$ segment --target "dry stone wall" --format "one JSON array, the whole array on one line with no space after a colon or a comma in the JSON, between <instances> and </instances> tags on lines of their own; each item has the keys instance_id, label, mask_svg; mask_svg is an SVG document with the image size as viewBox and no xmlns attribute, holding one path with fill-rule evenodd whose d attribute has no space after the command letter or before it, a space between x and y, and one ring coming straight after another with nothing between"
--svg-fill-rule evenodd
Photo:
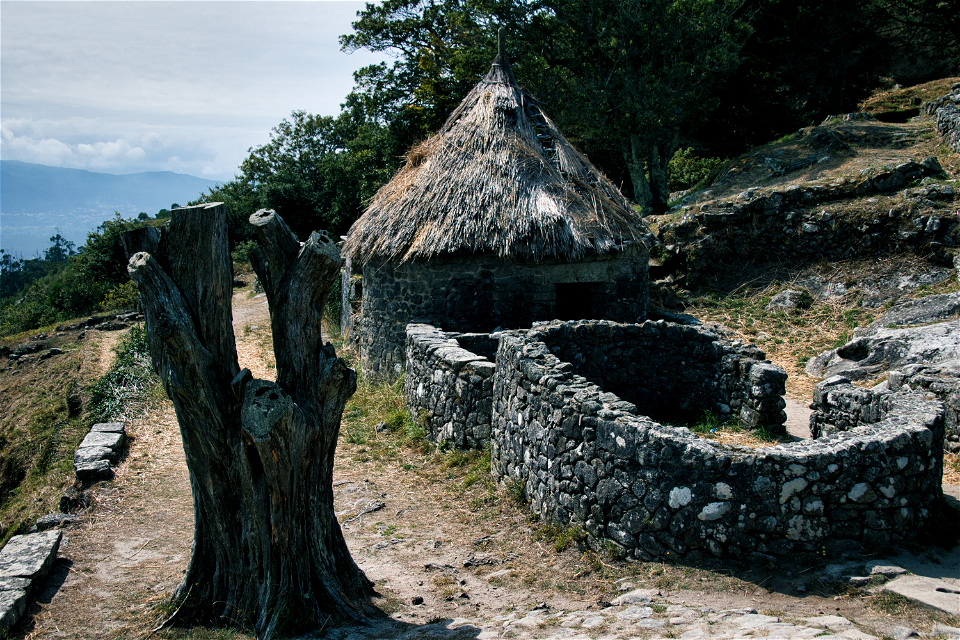
<instances>
[{"instance_id":1,"label":"dry stone wall","mask_svg":"<svg viewBox=\"0 0 960 640\"><path fill-rule=\"evenodd\" d=\"M889 371L887 384L890 391L924 391L934 394L944 405L945 414L946 450L955 453L960 453L960 363L952 361L934 365L916 364L908 365L897 371Z\"/></svg>"},{"instance_id":2,"label":"dry stone wall","mask_svg":"<svg viewBox=\"0 0 960 640\"><path fill-rule=\"evenodd\" d=\"M427 431L428 438L439 445L463 449L482 449L490 438L494 364L488 359L461 347L458 338L480 351L494 351L497 340L487 335L466 335L445 333L429 325L411 323L407 328L407 364L405 380L406 405L411 414Z\"/></svg>"},{"instance_id":3,"label":"dry stone wall","mask_svg":"<svg viewBox=\"0 0 960 640\"><path fill-rule=\"evenodd\" d=\"M625 556L643 560L726 555L760 562L798 553L819 553L856 544L883 546L914 535L928 517L940 493L943 405L900 393L881 408L879 421L818 439L753 450L701 440L686 429L662 425L637 413L634 405L600 389L551 352L540 331L506 333L501 337L493 395L492 468L498 478L523 482L533 511L550 520L583 526L595 548L613 547Z\"/></svg>"},{"instance_id":4,"label":"dry stone wall","mask_svg":"<svg viewBox=\"0 0 960 640\"><path fill-rule=\"evenodd\" d=\"M716 333L697 326L686 326L661 320L634 324L622 324L604 321L553 323L539 327L535 333L559 359L572 365L574 372L634 405L641 415L672 421L697 419L706 409L723 415L733 414L749 427L763 426L781 432L786 419L784 395L787 376L783 370L765 361L765 354L755 346L735 341L721 340Z\"/></svg>"}]
</instances>

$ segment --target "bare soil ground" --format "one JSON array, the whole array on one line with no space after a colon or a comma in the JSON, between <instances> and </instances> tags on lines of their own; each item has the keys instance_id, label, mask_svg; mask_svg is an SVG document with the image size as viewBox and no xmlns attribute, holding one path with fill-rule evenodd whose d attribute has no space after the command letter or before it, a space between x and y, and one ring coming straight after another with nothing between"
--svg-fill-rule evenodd
<instances>
[{"instance_id":1,"label":"bare soil ground","mask_svg":"<svg viewBox=\"0 0 960 640\"><path fill-rule=\"evenodd\" d=\"M371 629L323 630L327 637L421 637L428 638L568 637L576 626L577 638L675 637L698 628L693 621L667 623L676 611L751 609L794 623L808 616L838 615L855 623L847 638L887 635L898 624L929 633L934 620L956 625L958 619L824 580L815 567L785 564L774 569L720 563L701 567L656 563L626 563L578 546L575 532L548 527L530 517L516 491L496 487L483 472L484 457L401 447L395 434L369 428L363 436L342 432L335 472L336 506L346 539L357 562L376 584L379 605L389 619ZM176 420L168 400L142 407L128 425L130 447L114 481L94 486L95 506L66 531L55 571L13 636L28 638L146 638L161 617L166 597L179 582L189 559L193 525L190 487ZM234 296L235 329L241 363L263 377L273 377L269 324L265 301L242 290ZM644 630L614 617L608 603L622 590L646 587L654 594L654 618L666 628ZM157 632L159 638L250 638L244 632L176 629ZM520 624L531 610L556 616L535 624ZM109 352L102 341L100 367L105 366ZM843 559L823 558L823 564Z\"/></svg>"}]
</instances>

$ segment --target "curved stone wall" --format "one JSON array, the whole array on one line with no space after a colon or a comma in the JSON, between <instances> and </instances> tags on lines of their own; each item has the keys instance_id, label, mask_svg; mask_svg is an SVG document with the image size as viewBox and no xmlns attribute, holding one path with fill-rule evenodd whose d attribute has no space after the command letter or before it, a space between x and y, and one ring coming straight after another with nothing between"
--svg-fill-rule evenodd
<instances>
[{"instance_id":1,"label":"curved stone wall","mask_svg":"<svg viewBox=\"0 0 960 640\"><path fill-rule=\"evenodd\" d=\"M880 546L912 536L923 525L940 493L942 467L943 405L908 394L893 394L880 409L878 421L819 439L753 450L702 440L683 428L666 427L636 413L633 405L591 383L550 351L541 331L504 333L498 353L493 395L492 466L495 476L523 482L533 511L550 520L583 525L595 547L615 546L624 556L643 560L694 557L703 554L761 560L801 552L815 553L852 542Z\"/></svg>"}]
</instances>

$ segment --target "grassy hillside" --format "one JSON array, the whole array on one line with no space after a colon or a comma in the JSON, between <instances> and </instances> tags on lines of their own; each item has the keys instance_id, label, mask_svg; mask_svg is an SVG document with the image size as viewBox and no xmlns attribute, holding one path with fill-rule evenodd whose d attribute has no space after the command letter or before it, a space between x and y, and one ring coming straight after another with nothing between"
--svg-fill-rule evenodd
<instances>
[{"instance_id":1,"label":"grassy hillside","mask_svg":"<svg viewBox=\"0 0 960 640\"><path fill-rule=\"evenodd\" d=\"M74 484L73 454L92 423L119 418L145 399L156 386L146 351L145 333L141 327L111 333L88 330L79 341L79 331L60 332L51 338L24 342L8 339L0 341L4 347L15 349L21 344L43 345L38 351L18 358L0 360L0 519L0 545L13 535L25 532L39 516L58 511L60 497L65 489Z\"/></svg>"}]
</instances>

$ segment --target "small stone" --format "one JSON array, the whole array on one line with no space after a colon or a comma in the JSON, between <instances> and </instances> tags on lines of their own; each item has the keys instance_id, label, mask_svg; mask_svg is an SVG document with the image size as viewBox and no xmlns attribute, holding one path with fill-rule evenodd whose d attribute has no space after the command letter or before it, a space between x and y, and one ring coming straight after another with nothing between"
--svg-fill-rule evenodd
<instances>
[{"instance_id":1,"label":"small stone","mask_svg":"<svg viewBox=\"0 0 960 640\"><path fill-rule=\"evenodd\" d=\"M884 565L877 563L869 563L866 568L867 568L872 576L880 575L889 578L891 578L905 574L909 572L901 567L893 565Z\"/></svg>"},{"instance_id":2,"label":"small stone","mask_svg":"<svg viewBox=\"0 0 960 640\"><path fill-rule=\"evenodd\" d=\"M910 628L902 626L897 626L891 630L889 635L896 640L906 640L911 637L919 635L916 631Z\"/></svg>"},{"instance_id":3,"label":"small stone","mask_svg":"<svg viewBox=\"0 0 960 640\"><path fill-rule=\"evenodd\" d=\"M45 530L71 523L78 520L78 516L74 514L62 513L52 513L41 517L36 522L37 529L40 531L45 531Z\"/></svg>"},{"instance_id":4,"label":"small stone","mask_svg":"<svg viewBox=\"0 0 960 640\"><path fill-rule=\"evenodd\" d=\"M849 584L853 586L864 586L868 584L872 581L872 578L868 576L853 576L848 579Z\"/></svg>"},{"instance_id":5,"label":"small stone","mask_svg":"<svg viewBox=\"0 0 960 640\"><path fill-rule=\"evenodd\" d=\"M599 627L606 623L606 618L602 616L593 616L587 618L581 622L581 627L590 629Z\"/></svg>"},{"instance_id":6,"label":"small stone","mask_svg":"<svg viewBox=\"0 0 960 640\"><path fill-rule=\"evenodd\" d=\"M424 602L424 598L421 596L414 596L411 600L411 604L414 605L422 605Z\"/></svg>"},{"instance_id":7,"label":"small stone","mask_svg":"<svg viewBox=\"0 0 960 640\"><path fill-rule=\"evenodd\" d=\"M659 595L659 591L654 589L637 589L624 594L612 600L611 604L615 606L627 605L644 604L651 602L653 597Z\"/></svg>"}]
</instances>

